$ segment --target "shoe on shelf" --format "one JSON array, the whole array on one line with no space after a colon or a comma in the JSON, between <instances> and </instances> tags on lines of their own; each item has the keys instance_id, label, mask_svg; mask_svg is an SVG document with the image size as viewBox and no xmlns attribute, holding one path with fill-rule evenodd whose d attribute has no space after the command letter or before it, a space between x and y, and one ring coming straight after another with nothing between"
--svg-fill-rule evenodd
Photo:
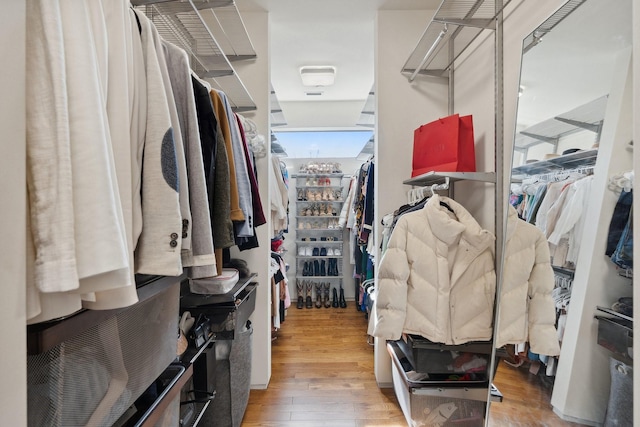
<instances>
[{"instance_id":1,"label":"shoe on shelf","mask_svg":"<svg viewBox=\"0 0 640 427\"><path fill-rule=\"evenodd\" d=\"M336 248L335 250L334 248L334 254L336 257L340 257L341 256L341 252L340 249Z\"/></svg>"},{"instance_id":2,"label":"shoe on shelf","mask_svg":"<svg viewBox=\"0 0 640 427\"><path fill-rule=\"evenodd\" d=\"M319 251L321 250L317 247L314 247L312 250L312 255L314 256L318 256L320 255Z\"/></svg>"},{"instance_id":3,"label":"shoe on shelf","mask_svg":"<svg viewBox=\"0 0 640 427\"><path fill-rule=\"evenodd\" d=\"M311 246L307 246L306 248L305 246L305 255L308 256L312 256L313 254L313 248Z\"/></svg>"},{"instance_id":4,"label":"shoe on shelf","mask_svg":"<svg viewBox=\"0 0 640 427\"><path fill-rule=\"evenodd\" d=\"M339 304L340 308L346 308L347 306L347 305L344 294L344 290L341 285L340 288Z\"/></svg>"},{"instance_id":5,"label":"shoe on shelf","mask_svg":"<svg viewBox=\"0 0 640 427\"><path fill-rule=\"evenodd\" d=\"M329 248L325 251L327 251L326 255L329 256L334 256L334 250L331 248Z\"/></svg>"},{"instance_id":6,"label":"shoe on shelf","mask_svg":"<svg viewBox=\"0 0 640 427\"><path fill-rule=\"evenodd\" d=\"M340 274L338 268L338 260L335 258L331 258L333 267L332 268L332 275L335 276L339 276Z\"/></svg>"},{"instance_id":7,"label":"shoe on shelf","mask_svg":"<svg viewBox=\"0 0 640 427\"><path fill-rule=\"evenodd\" d=\"M297 302L297 306L295 306L299 309L302 309L304 305L304 299L303 295L304 283L303 283L298 279L296 279L297 297L298 295Z\"/></svg>"},{"instance_id":8,"label":"shoe on shelf","mask_svg":"<svg viewBox=\"0 0 640 427\"><path fill-rule=\"evenodd\" d=\"M321 247L319 252L319 256L327 256L327 248L323 247Z\"/></svg>"},{"instance_id":9,"label":"shoe on shelf","mask_svg":"<svg viewBox=\"0 0 640 427\"><path fill-rule=\"evenodd\" d=\"M330 298L331 287L329 282L323 282L323 287L324 285L323 292L324 307L326 308L330 308L331 307L331 303Z\"/></svg>"},{"instance_id":10,"label":"shoe on shelf","mask_svg":"<svg viewBox=\"0 0 640 427\"><path fill-rule=\"evenodd\" d=\"M298 249L298 256L305 256L306 254L306 247L302 246L301 245Z\"/></svg>"},{"instance_id":11,"label":"shoe on shelf","mask_svg":"<svg viewBox=\"0 0 640 427\"><path fill-rule=\"evenodd\" d=\"M315 290L316 296L315 307L317 308L321 308L323 304L322 301L323 282L316 282L315 285Z\"/></svg>"},{"instance_id":12,"label":"shoe on shelf","mask_svg":"<svg viewBox=\"0 0 640 427\"><path fill-rule=\"evenodd\" d=\"M332 288L332 307L335 308L339 307L338 296L337 290L334 286L334 288Z\"/></svg>"},{"instance_id":13,"label":"shoe on shelf","mask_svg":"<svg viewBox=\"0 0 640 427\"><path fill-rule=\"evenodd\" d=\"M308 309L313 307L312 293L313 283L314 282L308 281L307 281L305 285L305 290L306 296L305 305Z\"/></svg>"}]
</instances>

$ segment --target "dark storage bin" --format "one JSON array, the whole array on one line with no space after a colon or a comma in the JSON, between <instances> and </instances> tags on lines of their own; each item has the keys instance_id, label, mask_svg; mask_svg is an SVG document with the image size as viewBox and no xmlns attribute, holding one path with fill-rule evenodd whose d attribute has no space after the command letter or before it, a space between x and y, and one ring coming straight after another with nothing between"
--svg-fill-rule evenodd
<instances>
[{"instance_id":1,"label":"dark storage bin","mask_svg":"<svg viewBox=\"0 0 640 427\"><path fill-rule=\"evenodd\" d=\"M612 318L601 316L595 316L598 320L598 344L606 348L625 361L631 362L633 355L633 323L624 319L616 318Z\"/></svg>"},{"instance_id":2,"label":"dark storage bin","mask_svg":"<svg viewBox=\"0 0 640 427\"><path fill-rule=\"evenodd\" d=\"M205 426L228 427L239 427L241 423L248 403L250 387L252 350L252 328L249 321L247 327L236 331L236 338L232 340L224 340L215 343L215 355L216 366L215 375L215 397L204 413L201 423Z\"/></svg>"},{"instance_id":3,"label":"dark storage bin","mask_svg":"<svg viewBox=\"0 0 640 427\"><path fill-rule=\"evenodd\" d=\"M140 288L138 292L140 301L129 307L111 310L86 310L62 320L33 325L29 333L29 355L27 359L27 426L63 427L84 425L101 426L111 426L122 417L129 413L129 408L158 378L174 374L166 369L176 358L178 319L179 278L168 277L158 279Z\"/></svg>"},{"instance_id":4,"label":"dark storage bin","mask_svg":"<svg viewBox=\"0 0 640 427\"><path fill-rule=\"evenodd\" d=\"M445 379L453 376L461 377L465 376L471 380L478 381L487 381L487 373L490 367L491 351L491 343L479 343L473 342L460 345L448 345L432 342L420 336L407 335L404 339L398 340L397 345L412 366L415 372L427 374L432 378Z\"/></svg>"},{"instance_id":5,"label":"dark storage bin","mask_svg":"<svg viewBox=\"0 0 640 427\"><path fill-rule=\"evenodd\" d=\"M201 314L207 317L210 321L210 331L215 334L216 340L225 339L234 339L237 328L243 328L249 318L255 309L257 283L251 283L248 279L237 284L231 292L221 295L203 295L190 293L182 296L180 302L180 312L189 311L195 319Z\"/></svg>"},{"instance_id":6,"label":"dark storage bin","mask_svg":"<svg viewBox=\"0 0 640 427\"><path fill-rule=\"evenodd\" d=\"M193 381L193 391L195 399L202 400L208 399L215 394L216 374L216 353L215 348L216 342L211 342L194 363L193 370L194 370Z\"/></svg>"}]
</instances>

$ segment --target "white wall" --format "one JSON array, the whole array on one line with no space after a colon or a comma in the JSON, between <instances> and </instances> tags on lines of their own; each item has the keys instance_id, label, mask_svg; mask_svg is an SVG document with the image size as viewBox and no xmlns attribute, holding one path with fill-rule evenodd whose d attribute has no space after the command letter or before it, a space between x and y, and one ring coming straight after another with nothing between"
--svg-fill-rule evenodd
<instances>
[{"instance_id":1,"label":"white wall","mask_svg":"<svg viewBox=\"0 0 640 427\"><path fill-rule=\"evenodd\" d=\"M574 279L568 316L565 337L563 341L551 403L556 411L564 418L599 423L604 421L609 395L610 378L609 367L609 352L597 344L597 332L598 322L593 318L596 306L609 306L621 296L631 296L632 291L627 280L617 275L615 266L604 256L609 225L618 196L607 188L610 174L631 170L632 158L625 150L625 145L632 137L632 102L630 58L630 51L621 53L614 76L603 127L600 146L589 197L593 201L585 213L585 224L590 224L591 233L584 233Z\"/></svg>"},{"instance_id":2,"label":"white wall","mask_svg":"<svg viewBox=\"0 0 640 427\"><path fill-rule=\"evenodd\" d=\"M420 77L410 84L405 76L399 72L425 28L434 11L413 11L379 11L377 16L375 53L376 109L377 126L376 130L375 215L377 223L385 215L392 212L407 201L406 195L410 187L402 184L404 180L411 178L412 163L413 133L416 128L439 117L447 116L447 85L443 79L431 79L427 82ZM392 382L390 360L383 340L376 339L375 350L375 374L379 386L390 386ZM381 237L379 226L376 233L376 247L380 247Z\"/></svg>"},{"instance_id":3,"label":"white wall","mask_svg":"<svg viewBox=\"0 0 640 427\"><path fill-rule=\"evenodd\" d=\"M4 130L0 147L0 182L6 184L0 193L0 204L3 208L0 224L0 229L6 243L0 248L0 268L3 278L3 289L0 301L0 334L3 338L3 350L0 354L0 364L3 368L3 384L0 390L0 412L3 425L20 427L27 425L26 390L26 310L25 290L26 228L25 131L25 5L23 0L4 1L0 18L1 38L6 41L0 45L0 56L4 62L0 76L0 91L2 98L0 105L0 128Z\"/></svg>"},{"instance_id":4,"label":"white wall","mask_svg":"<svg viewBox=\"0 0 640 427\"><path fill-rule=\"evenodd\" d=\"M256 159L259 187L264 211L267 218L267 224L256 228L257 235L260 247L240 252L235 246L231 256L243 259L247 262L252 272L257 273L260 284L257 289L256 309L251 318L253 329L251 388L266 388L271 376L271 306L270 277L268 271L270 256L270 233L269 228L270 220L268 174L268 169L271 165L268 157ZM269 130L269 36L268 14L264 12L243 12L242 17L257 55L257 59L249 61L235 62L233 65L257 105L257 111L241 113L255 122L259 133L266 136L265 140L268 140Z\"/></svg>"}]
</instances>

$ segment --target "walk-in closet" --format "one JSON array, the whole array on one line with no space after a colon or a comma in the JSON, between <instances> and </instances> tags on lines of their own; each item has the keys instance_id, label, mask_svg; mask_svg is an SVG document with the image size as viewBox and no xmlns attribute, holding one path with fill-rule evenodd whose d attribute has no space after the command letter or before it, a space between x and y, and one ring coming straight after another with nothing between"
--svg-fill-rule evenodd
<instances>
[{"instance_id":1,"label":"walk-in closet","mask_svg":"<svg viewBox=\"0 0 640 427\"><path fill-rule=\"evenodd\" d=\"M640 9L633 0L325 0L6 0L1 15L2 46L0 174L3 178L0 265L5 279L0 315L5 373L0 398L2 426L206 427L545 426L639 426L637 374L634 370L634 303L640 288L633 274L634 241L639 227L633 206L640 126Z\"/></svg>"}]
</instances>

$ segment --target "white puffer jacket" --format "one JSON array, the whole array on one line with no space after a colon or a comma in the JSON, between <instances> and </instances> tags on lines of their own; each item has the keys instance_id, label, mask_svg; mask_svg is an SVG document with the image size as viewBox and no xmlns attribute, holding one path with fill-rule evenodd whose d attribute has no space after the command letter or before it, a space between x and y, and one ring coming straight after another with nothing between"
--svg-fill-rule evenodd
<instances>
[{"instance_id":1,"label":"white puffer jacket","mask_svg":"<svg viewBox=\"0 0 640 427\"><path fill-rule=\"evenodd\" d=\"M376 322L370 334L387 339L399 339L402 333L417 334L435 342L454 344L491 339L495 288L495 275L493 251L495 236L480 227L472 216L460 205L451 199L434 195L421 210L405 214L399 218L391 236L387 250L381 260L376 301ZM536 227L519 219L511 207L508 220L505 266L500 306L500 329L496 342L498 347L508 343L518 343L530 341L531 349L538 354L559 355L559 346L554 325L555 319L554 305L551 296L554 281L549 259L549 249L545 238ZM445 202L454 212L457 219L439 202Z\"/></svg>"},{"instance_id":2,"label":"white puffer jacket","mask_svg":"<svg viewBox=\"0 0 640 427\"><path fill-rule=\"evenodd\" d=\"M450 198L433 195L421 210L404 214L398 220L380 265L376 311L377 320L373 333L377 337L396 340L404 333L421 335L432 341L447 344L460 344L470 341L491 339L495 288L495 273L493 251L495 238L490 232L483 230L465 208ZM453 211L456 217L439 203L445 202Z\"/></svg>"},{"instance_id":3,"label":"white puffer jacket","mask_svg":"<svg viewBox=\"0 0 640 427\"><path fill-rule=\"evenodd\" d=\"M555 306L551 295L554 285L554 274L551 266L548 242L540 229L518 218L516 211L510 205L509 209L503 278L501 290L499 332L496 342L497 347L507 344L513 344L529 341L530 347L534 353L553 356L558 355L560 350L555 325Z\"/></svg>"}]
</instances>

